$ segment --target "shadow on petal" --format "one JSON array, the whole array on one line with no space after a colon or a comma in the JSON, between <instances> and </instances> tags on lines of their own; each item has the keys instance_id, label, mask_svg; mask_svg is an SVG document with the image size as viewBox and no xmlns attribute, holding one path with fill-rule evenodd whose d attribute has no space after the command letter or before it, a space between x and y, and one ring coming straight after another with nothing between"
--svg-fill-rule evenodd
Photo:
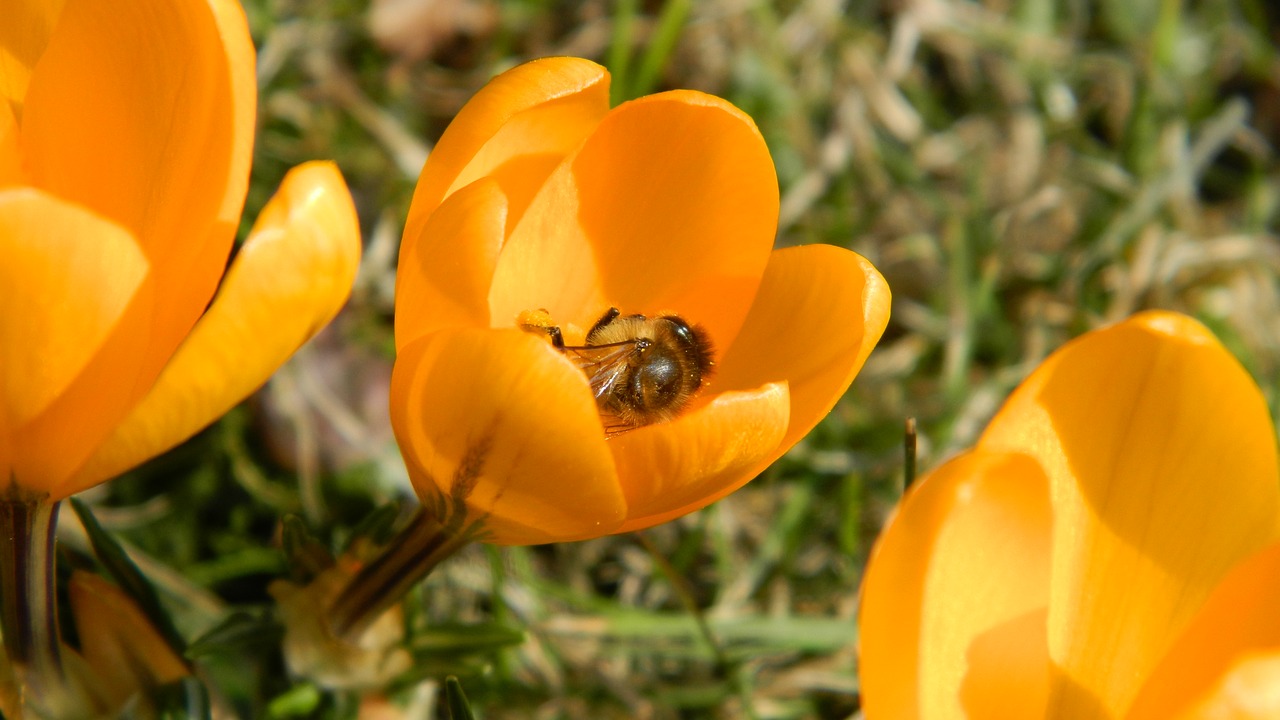
<instances>
[{"instance_id":1,"label":"shadow on petal","mask_svg":"<svg viewBox=\"0 0 1280 720\"><path fill-rule=\"evenodd\" d=\"M752 470L763 458L773 454L787 427L790 394L785 383L772 383L756 390L724 393L713 398L711 402L670 422L647 426L613 438L609 442L628 501L628 520L619 531L631 531L658 524L698 509L738 488L753 477Z\"/></svg>"},{"instance_id":2,"label":"shadow on petal","mask_svg":"<svg viewBox=\"0 0 1280 720\"><path fill-rule=\"evenodd\" d=\"M1157 720L1176 716L1178 710L1190 704L1196 697L1209 692L1213 684L1220 681L1230 673L1233 664L1250 653L1280 651L1280 554L1280 544L1273 544L1233 568L1213 592L1147 680L1129 712L1128 720Z\"/></svg>"},{"instance_id":3,"label":"shadow on petal","mask_svg":"<svg viewBox=\"0 0 1280 720\"><path fill-rule=\"evenodd\" d=\"M1247 654L1235 660L1218 681L1192 704L1176 714L1164 716L1181 720L1273 720L1280 716L1280 652Z\"/></svg>"},{"instance_id":4,"label":"shadow on petal","mask_svg":"<svg viewBox=\"0 0 1280 720\"><path fill-rule=\"evenodd\" d=\"M425 224L419 237L404 237L408 248L402 254L402 261L397 273L395 339L398 350L415 340L440 328L454 326L488 327L490 323L489 296L494 270L503 240L508 210L507 199L496 182L483 178L449 196Z\"/></svg>"},{"instance_id":5,"label":"shadow on petal","mask_svg":"<svg viewBox=\"0 0 1280 720\"><path fill-rule=\"evenodd\" d=\"M424 505L434 509L442 522L456 522L451 513L464 512L482 521L490 534L479 539L500 544L531 544L583 539L613 533L625 517L626 507L593 397L580 371L542 339L520 331L456 327L439 330L408 345L398 357L392 374L391 420L413 483Z\"/></svg>"},{"instance_id":6,"label":"shadow on petal","mask_svg":"<svg viewBox=\"0 0 1280 720\"><path fill-rule=\"evenodd\" d=\"M53 492L114 428L143 391L138 382L137 348L146 342L153 305L151 269L133 237L123 228L73 204L30 188L0 191L0 340L0 400L9 428L10 464L19 484L37 492Z\"/></svg>"},{"instance_id":7,"label":"shadow on petal","mask_svg":"<svg viewBox=\"0 0 1280 720\"><path fill-rule=\"evenodd\" d=\"M871 718L940 718L965 716L966 706L970 717L1033 717L1045 707L1043 682L1003 698L989 691L1002 673L997 665L1004 653L1015 647L1026 678L1047 678L1048 657L1036 653L1044 644L1044 624L1038 620L1047 603L1052 520L1047 479L1034 461L1024 455L973 451L946 462L913 485L873 548L862 586L860 620L860 670L864 713Z\"/></svg>"},{"instance_id":8,"label":"shadow on petal","mask_svg":"<svg viewBox=\"0 0 1280 720\"><path fill-rule=\"evenodd\" d=\"M866 260L848 250L826 245L812 245L774 251L742 332L722 358L719 372L709 389L713 392L750 388L768 382L784 380L790 385L792 405L789 428L777 452L765 464L777 458L823 419L851 383L887 326L891 296L883 278Z\"/></svg>"},{"instance_id":9,"label":"shadow on petal","mask_svg":"<svg viewBox=\"0 0 1280 720\"><path fill-rule=\"evenodd\" d=\"M975 636L965 655L967 668L960 689L960 703L972 718L990 717L994 709L1004 706L1017 709L1018 717L1040 717L1047 707L1050 667L1045 637L1046 608L1041 607L1002 622Z\"/></svg>"},{"instance_id":10,"label":"shadow on petal","mask_svg":"<svg viewBox=\"0 0 1280 720\"><path fill-rule=\"evenodd\" d=\"M524 63L492 79L458 113L432 151L418 179L405 230L406 239L418 237L428 219L447 196L483 176L495 174L519 216L548 173L585 138L609 109L609 75L602 66L584 59L553 56ZM411 243L408 239L402 246L401 265ZM520 159L525 155L542 159L533 163Z\"/></svg>"},{"instance_id":11,"label":"shadow on petal","mask_svg":"<svg viewBox=\"0 0 1280 720\"><path fill-rule=\"evenodd\" d=\"M64 0L57 1L9 3L5 5L5 22L0 24L0 104L7 105L15 115L20 115L32 70L45 50L64 5Z\"/></svg>"},{"instance_id":12,"label":"shadow on petal","mask_svg":"<svg viewBox=\"0 0 1280 720\"><path fill-rule=\"evenodd\" d=\"M264 209L212 305L162 372L155 385L61 493L70 494L114 476L192 436L262 385L293 353L334 317L348 297L357 270L361 249L359 229L351 196L335 165L317 162L302 165L288 173L277 193Z\"/></svg>"},{"instance_id":13,"label":"shadow on petal","mask_svg":"<svg viewBox=\"0 0 1280 720\"><path fill-rule=\"evenodd\" d=\"M253 51L243 10L233 1L185 2L142 0L128 3L68 3L30 80L22 122L24 164L34 185L112 219L134 234L153 268L157 294L166 300L154 309L148 351L140 353L142 376L150 382L207 306L224 272L247 190L253 142L256 89Z\"/></svg>"},{"instance_id":14,"label":"shadow on petal","mask_svg":"<svg viewBox=\"0 0 1280 720\"><path fill-rule=\"evenodd\" d=\"M9 107L5 103L0 103L0 189L14 185L24 184L24 174L21 168L19 144L19 128Z\"/></svg>"},{"instance_id":15,"label":"shadow on petal","mask_svg":"<svg viewBox=\"0 0 1280 720\"><path fill-rule=\"evenodd\" d=\"M612 305L626 314L677 314L705 328L717 346L727 348L742 324L768 259L776 229L778 206L777 180L767 148L751 120L723 100L692 92L673 92L650 96L617 107L607 115L575 155L553 172L510 237L497 266L491 300L495 324L509 322L524 310L546 308L557 322L587 327Z\"/></svg>"},{"instance_id":16,"label":"shadow on petal","mask_svg":"<svg viewBox=\"0 0 1280 720\"><path fill-rule=\"evenodd\" d=\"M1090 689L1110 715L1125 711L1145 678L1229 568L1276 537L1280 500L1274 432L1263 397L1249 375L1201 324L1174 313L1144 313L1117 325L1082 336L1051 356L1011 397L983 435L980 448L1026 452L1036 457L1053 481L1056 522L1049 634L1051 656L1075 682ZM1068 715L1088 710L1065 705Z\"/></svg>"}]
</instances>

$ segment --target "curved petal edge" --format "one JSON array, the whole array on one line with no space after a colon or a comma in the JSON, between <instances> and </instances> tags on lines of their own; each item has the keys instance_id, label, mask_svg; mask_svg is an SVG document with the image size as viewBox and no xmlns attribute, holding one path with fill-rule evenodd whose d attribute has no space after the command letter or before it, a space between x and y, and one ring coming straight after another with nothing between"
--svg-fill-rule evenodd
<instances>
[{"instance_id":1,"label":"curved petal edge","mask_svg":"<svg viewBox=\"0 0 1280 720\"><path fill-rule=\"evenodd\" d=\"M361 251L359 227L349 191L333 163L311 162L292 169L262 213L226 277L215 300L161 374L155 386L63 492L69 494L121 472L172 447L199 431L259 387L302 345L330 321L346 301L355 278Z\"/></svg>"}]
</instances>

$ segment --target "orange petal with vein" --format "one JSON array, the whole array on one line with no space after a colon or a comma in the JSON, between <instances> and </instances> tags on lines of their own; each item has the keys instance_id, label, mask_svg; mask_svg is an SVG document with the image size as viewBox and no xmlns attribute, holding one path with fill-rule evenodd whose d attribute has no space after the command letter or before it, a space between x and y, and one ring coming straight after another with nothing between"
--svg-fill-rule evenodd
<instances>
[{"instance_id":1,"label":"orange petal with vein","mask_svg":"<svg viewBox=\"0 0 1280 720\"><path fill-rule=\"evenodd\" d=\"M1215 684L1191 706L1173 715L1163 716L1181 720L1273 720L1280 716L1280 652L1272 651L1261 653L1251 653L1236 659Z\"/></svg>"},{"instance_id":2,"label":"orange petal with vein","mask_svg":"<svg viewBox=\"0 0 1280 720\"><path fill-rule=\"evenodd\" d=\"M883 333L889 319L890 291L882 276L867 260L847 250L826 245L814 245L776 250L770 258L761 286L740 335L723 357L719 373L713 380L712 390L750 388L767 381L786 380L791 387L791 422L777 454L769 457L766 464L781 455L825 417L851 383Z\"/></svg>"},{"instance_id":3,"label":"orange petal with vein","mask_svg":"<svg viewBox=\"0 0 1280 720\"><path fill-rule=\"evenodd\" d=\"M522 64L492 79L457 114L431 153L418 180L406 225L405 238L418 238L428 218L447 195L486 175L495 178L512 204L512 221L516 221L552 169L586 137L609 109L609 75L603 67L581 58L549 57ZM401 250L401 265L412 241L407 239Z\"/></svg>"},{"instance_id":4,"label":"orange petal with vein","mask_svg":"<svg viewBox=\"0 0 1280 720\"><path fill-rule=\"evenodd\" d=\"M1048 480L1034 461L1023 455L974 451L950 460L912 485L874 547L862 586L859 663L864 714L877 718L918 718L925 720L995 717L1041 717L1046 709L1049 668L1045 638L1045 605L1048 599L1051 514Z\"/></svg>"},{"instance_id":5,"label":"orange petal with vein","mask_svg":"<svg viewBox=\"0 0 1280 720\"><path fill-rule=\"evenodd\" d=\"M1148 678L1127 717L1131 720L1159 720L1176 716L1180 708L1191 705L1196 698L1212 693L1215 684L1230 676L1234 664L1242 658L1254 653L1271 653L1280 656L1280 613L1275 612L1280 605L1280 544L1273 544L1235 567L1216 588L1158 666Z\"/></svg>"},{"instance_id":6,"label":"orange petal with vein","mask_svg":"<svg viewBox=\"0 0 1280 720\"><path fill-rule=\"evenodd\" d=\"M589 326L609 307L649 315L674 312L704 327L718 347L728 347L743 322L772 248L779 204L776 175L765 144L751 119L724 100L692 91L673 91L622 104L607 115L576 154L553 173L510 236L497 265L490 299L495 325L532 308L546 308L557 322Z\"/></svg>"},{"instance_id":7,"label":"orange petal with vein","mask_svg":"<svg viewBox=\"0 0 1280 720\"><path fill-rule=\"evenodd\" d=\"M255 86L253 51L242 9L234 0L142 0L126 3L68 3L30 81L22 121L24 164L34 185L85 206L119 223L134 234L151 264L159 296L166 300L157 306L149 346L139 354L144 376L153 377L205 308L223 272L245 196L254 130Z\"/></svg>"},{"instance_id":8,"label":"orange petal with vein","mask_svg":"<svg viewBox=\"0 0 1280 720\"><path fill-rule=\"evenodd\" d=\"M152 390L63 492L70 494L122 472L192 436L263 384L297 349L331 320L347 299L360 259L359 227L349 191L333 163L315 162L296 167L287 175L275 197L267 204L232 266L216 299L160 376Z\"/></svg>"},{"instance_id":9,"label":"orange petal with vein","mask_svg":"<svg viewBox=\"0 0 1280 720\"><path fill-rule=\"evenodd\" d=\"M488 298L494 269L503 240L507 211L506 198L496 182L486 179L476 182L449 196L433 215L417 237L405 237L405 249L397 274L395 337L397 349L439 328L457 325L487 327L490 323Z\"/></svg>"},{"instance_id":10,"label":"orange petal with vein","mask_svg":"<svg viewBox=\"0 0 1280 720\"><path fill-rule=\"evenodd\" d=\"M136 376L127 363L128 342L139 340L136 330L143 329L150 296L143 291L149 272L147 260L126 230L85 210L28 187L0 192L0 326L0 400L10 431L12 469L19 484L32 490L47 491L75 467L127 409ZM52 416L66 422L60 426L50 426Z\"/></svg>"},{"instance_id":11,"label":"orange petal with vein","mask_svg":"<svg viewBox=\"0 0 1280 720\"><path fill-rule=\"evenodd\" d=\"M752 478L751 470L773 453L786 431L791 398L786 383L770 383L756 390L720 393L709 403L670 422L646 426L613 438L609 442L628 503L628 519L618 532L641 529L690 512L739 487Z\"/></svg>"},{"instance_id":12,"label":"orange petal with vein","mask_svg":"<svg viewBox=\"0 0 1280 720\"><path fill-rule=\"evenodd\" d=\"M453 327L440 330L408 345L396 360L392 381L392 423L418 494L445 521L464 511L491 534L480 539L501 544L530 544L591 538L615 531L627 511L593 397L580 371L542 339L517 330L492 330Z\"/></svg>"},{"instance_id":13,"label":"orange petal with vein","mask_svg":"<svg viewBox=\"0 0 1280 720\"><path fill-rule=\"evenodd\" d=\"M1049 652L1061 671L1053 689L1063 717L1117 716L1128 708L1140 686L1230 567L1276 538L1280 505L1275 437L1265 401L1251 377L1209 331L1194 320L1174 313L1150 312L1078 338L1054 354L1017 389L983 435L980 449L1022 451L1034 456L1052 480L1055 514L1053 574L1048 621Z\"/></svg>"},{"instance_id":14,"label":"orange petal with vein","mask_svg":"<svg viewBox=\"0 0 1280 720\"><path fill-rule=\"evenodd\" d=\"M5 5L5 21L0 24L0 105L8 105L7 110L20 115L32 70L45 50L63 8L64 0L43 0L39 2L10 2ZM1 115L6 109L0 109Z\"/></svg>"},{"instance_id":15,"label":"orange petal with vein","mask_svg":"<svg viewBox=\"0 0 1280 720\"><path fill-rule=\"evenodd\" d=\"M24 184L24 176L20 166L19 133L19 128L9 107L5 103L0 103L0 189L14 185Z\"/></svg>"}]
</instances>

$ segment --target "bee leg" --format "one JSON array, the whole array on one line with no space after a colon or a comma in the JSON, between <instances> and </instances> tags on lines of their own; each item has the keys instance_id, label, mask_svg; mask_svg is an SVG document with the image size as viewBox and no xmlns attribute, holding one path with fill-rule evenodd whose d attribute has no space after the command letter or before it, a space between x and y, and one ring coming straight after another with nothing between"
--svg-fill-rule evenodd
<instances>
[{"instance_id":1,"label":"bee leg","mask_svg":"<svg viewBox=\"0 0 1280 720\"><path fill-rule=\"evenodd\" d=\"M544 329L550 338L552 344L556 349L563 350L565 346L561 330L558 326L549 326Z\"/></svg>"},{"instance_id":2,"label":"bee leg","mask_svg":"<svg viewBox=\"0 0 1280 720\"><path fill-rule=\"evenodd\" d=\"M615 307L610 307L596 322L587 333L586 340L589 344L596 333L609 325L620 316L620 311Z\"/></svg>"}]
</instances>

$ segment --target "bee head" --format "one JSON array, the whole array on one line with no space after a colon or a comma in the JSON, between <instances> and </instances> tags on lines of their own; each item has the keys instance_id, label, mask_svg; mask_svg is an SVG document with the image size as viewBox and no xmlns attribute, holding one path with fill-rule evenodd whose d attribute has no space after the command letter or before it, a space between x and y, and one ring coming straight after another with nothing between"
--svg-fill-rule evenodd
<instances>
[{"instance_id":1,"label":"bee head","mask_svg":"<svg viewBox=\"0 0 1280 720\"><path fill-rule=\"evenodd\" d=\"M708 334L701 326L691 325L677 315L664 315L657 319L663 321L681 349L681 354L696 367L699 384L703 383L713 374L714 362L714 349Z\"/></svg>"}]
</instances>

